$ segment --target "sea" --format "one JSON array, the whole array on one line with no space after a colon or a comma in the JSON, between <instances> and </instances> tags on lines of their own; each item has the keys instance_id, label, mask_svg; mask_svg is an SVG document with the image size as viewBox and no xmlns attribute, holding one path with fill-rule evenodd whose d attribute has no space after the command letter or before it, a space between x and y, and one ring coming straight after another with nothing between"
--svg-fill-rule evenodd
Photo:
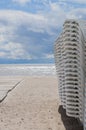
<instances>
[{"instance_id":1,"label":"sea","mask_svg":"<svg viewBox=\"0 0 86 130\"><path fill-rule=\"evenodd\" d=\"M0 67L0 76L52 76L56 75L55 65L53 64L1 64Z\"/></svg>"}]
</instances>

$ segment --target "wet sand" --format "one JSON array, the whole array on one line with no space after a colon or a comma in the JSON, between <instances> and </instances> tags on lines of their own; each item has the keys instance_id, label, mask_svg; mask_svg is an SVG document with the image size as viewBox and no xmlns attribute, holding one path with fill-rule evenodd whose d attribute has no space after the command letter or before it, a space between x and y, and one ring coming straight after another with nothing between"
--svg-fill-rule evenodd
<instances>
[{"instance_id":1,"label":"wet sand","mask_svg":"<svg viewBox=\"0 0 86 130\"><path fill-rule=\"evenodd\" d=\"M21 81L8 95L3 102L0 103L0 130L83 130L81 125L80 124L76 119L67 117L65 113L65 111L60 104L58 93L57 78L53 76L51 77L23 77ZM21 77L20 78L21 80Z\"/></svg>"}]
</instances>

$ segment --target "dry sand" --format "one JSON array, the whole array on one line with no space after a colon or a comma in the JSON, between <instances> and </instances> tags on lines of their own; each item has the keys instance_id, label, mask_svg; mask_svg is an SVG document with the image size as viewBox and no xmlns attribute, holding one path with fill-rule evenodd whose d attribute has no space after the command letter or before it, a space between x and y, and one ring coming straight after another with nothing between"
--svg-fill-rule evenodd
<instances>
[{"instance_id":1,"label":"dry sand","mask_svg":"<svg viewBox=\"0 0 86 130\"><path fill-rule=\"evenodd\" d=\"M20 84L17 85L16 88L11 91L2 103L0 103L0 130L82 130L82 126L73 118L70 118L65 115L65 109L64 111L60 105L59 107L59 101L57 88L57 78L53 76L53 77L24 77Z\"/></svg>"},{"instance_id":2,"label":"dry sand","mask_svg":"<svg viewBox=\"0 0 86 130\"><path fill-rule=\"evenodd\" d=\"M1 102L5 99L9 92L13 90L22 80L22 76L21 78L19 77L13 78L15 77L0 77L0 102Z\"/></svg>"}]
</instances>

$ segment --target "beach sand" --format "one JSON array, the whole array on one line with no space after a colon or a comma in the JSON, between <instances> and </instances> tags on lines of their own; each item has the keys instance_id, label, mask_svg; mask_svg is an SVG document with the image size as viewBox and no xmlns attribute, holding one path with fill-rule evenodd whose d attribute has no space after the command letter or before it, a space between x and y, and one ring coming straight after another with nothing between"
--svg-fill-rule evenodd
<instances>
[{"instance_id":1,"label":"beach sand","mask_svg":"<svg viewBox=\"0 0 86 130\"><path fill-rule=\"evenodd\" d=\"M58 93L57 78L53 76L51 77L25 77L21 78L20 76L21 81L12 91L8 93L7 97L0 103L0 130L82 130L82 126L80 125L76 119L67 117L65 113L65 111L60 104ZM8 79L10 78L9 76Z\"/></svg>"}]
</instances>

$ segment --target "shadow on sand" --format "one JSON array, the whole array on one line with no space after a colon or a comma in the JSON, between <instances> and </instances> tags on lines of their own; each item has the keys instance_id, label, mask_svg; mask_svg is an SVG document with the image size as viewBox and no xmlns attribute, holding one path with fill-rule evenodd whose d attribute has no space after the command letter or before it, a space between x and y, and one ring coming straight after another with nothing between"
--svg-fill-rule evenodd
<instances>
[{"instance_id":1,"label":"shadow on sand","mask_svg":"<svg viewBox=\"0 0 86 130\"><path fill-rule=\"evenodd\" d=\"M72 117L68 117L66 114L65 108L64 110L62 106L59 106L58 112L61 114L61 118L66 129L67 130L83 130L83 127L80 122L76 119Z\"/></svg>"}]
</instances>

